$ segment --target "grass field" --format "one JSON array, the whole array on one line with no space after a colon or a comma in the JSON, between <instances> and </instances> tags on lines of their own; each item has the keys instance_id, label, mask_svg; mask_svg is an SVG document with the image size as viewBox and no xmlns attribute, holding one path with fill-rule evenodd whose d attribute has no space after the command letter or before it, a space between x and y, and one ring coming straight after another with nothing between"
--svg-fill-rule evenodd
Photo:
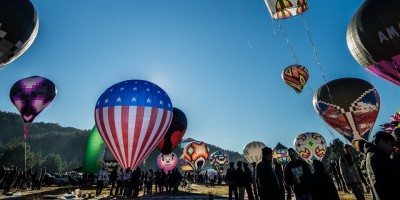
<instances>
[{"instance_id":1,"label":"grass field","mask_svg":"<svg viewBox=\"0 0 400 200\"><path fill-rule=\"evenodd\" d=\"M40 200L44 199L44 195L53 195L61 197L65 194L73 192L79 192L85 197L80 199L124 199L117 197L109 197L110 188L104 188L102 194L98 197L93 197L96 192L96 187L78 187L74 186L56 187L43 187L40 191L36 190L13 190L13 192L17 194L19 193L22 195L13 197L8 196L0 195L0 199L11 199ZM227 199L228 191L228 187L225 185L213 187L206 187L203 185L192 184L190 189L180 187L178 193L174 194L163 193L161 194L147 195L143 196L143 192L140 191L139 198L148 199L170 199L171 196L174 196L174 199L210 199L210 195L216 199ZM354 195L350 194L346 194L339 190L339 195L341 200L355 200ZM371 200L370 195L366 195L366 200ZM127 199L133 199L132 197ZM294 197L291 198L294 200Z\"/></svg>"}]
</instances>

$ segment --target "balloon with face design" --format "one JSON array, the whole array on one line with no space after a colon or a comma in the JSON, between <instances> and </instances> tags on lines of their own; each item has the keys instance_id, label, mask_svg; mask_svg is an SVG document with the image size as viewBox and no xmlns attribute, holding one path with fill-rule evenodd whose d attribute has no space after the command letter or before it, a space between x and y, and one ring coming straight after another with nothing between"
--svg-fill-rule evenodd
<instances>
[{"instance_id":1,"label":"balloon with face design","mask_svg":"<svg viewBox=\"0 0 400 200\"><path fill-rule=\"evenodd\" d=\"M167 154L163 154L161 153L157 158L157 163L159 168L161 169L166 173L168 173L168 171L172 171L176 166L179 160L176 154L175 153Z\"/></svg>"},{"instance_id":2,"label":"balloon with face design","mask_svg":"<svg viewBox=\"0 0 400 200\"><path fill-rule=\"evenodd\" d=\"M161 140L157 147L163 155L164 154L170 154L176 147L181 141L186 131L187 127L187 120L186 116L183 111L179 109L174 107L173 110L173 116L171 124L169 128L164 136Z\"/></svg>"},{"instance_id":3,"label":"balloon with face design","mask_svg":"<svg viewBox=\"0 0 400 200\"><path fill-rule=\"evenodd\" d=\"M194 141L186 145L183 151L184 152L184 156L186 160L193 169L197 171L201 171L209 157L209 149L206 143L198 141Z\"/></svg>"}]
</instances>

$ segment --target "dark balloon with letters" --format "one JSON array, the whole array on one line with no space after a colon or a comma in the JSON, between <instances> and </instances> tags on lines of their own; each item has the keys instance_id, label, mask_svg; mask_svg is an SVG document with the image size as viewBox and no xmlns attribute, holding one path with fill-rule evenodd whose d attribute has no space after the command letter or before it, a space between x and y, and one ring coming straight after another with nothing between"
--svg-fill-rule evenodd
<instances>
[{"instance_id":1,"label":"dark balloon with letters","mask_svg":"<svg viewBox=\"0 0 400 200\"><path fill-rule=\"evenodd\" d=\"M358 63L368 71L390 82L400 86L400 12L400 0L366 0L354 15L347 29L347 42L349 50Z\"/></svg>"},{"instance_id":2,"label":"dark balloon with letters","mask_svg":"<svg viewBox=\"0 0 400 200\"><path fill-rule=\"evenodd\" d=\"M173 118L168 130L157 146L157 147L163 155L164 154L170 154L176 147L181 141L186 131L187 127L187 119L185 113L181 110L177 108L173 107Z\"/></svg>"}]
</instances>

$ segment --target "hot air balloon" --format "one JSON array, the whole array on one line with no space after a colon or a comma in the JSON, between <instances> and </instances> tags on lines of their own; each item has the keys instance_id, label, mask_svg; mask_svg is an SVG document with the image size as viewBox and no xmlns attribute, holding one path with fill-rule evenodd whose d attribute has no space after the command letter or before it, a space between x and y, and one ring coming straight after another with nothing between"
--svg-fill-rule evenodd
<instances>
[{"instance_id":1,"label":"hot air balloon","mask_svg":"<svg viewBox=\"0 0 400 200\"><path fill-rule=\"evenodd\" d=\"M273 19L284 19L292 17L301 14L306 11L308 10L307 0L264 0Z\"/></svg>"},{"instance_id":2,"label":"hot air balloon","mask_svg":"<svg viewBox=\"0 0 400 200\"><path fill-rule=\"evenodd\" d=\"M86 172L97 173L101 168L102 162L103 164L103 159L105 151L105 144L100 135L98 131L96 126L94 126L90 132L86 146L86 150L83 164L83 168L82 171Z\"/></svg>"},{"instance_id":3,"label":"hot air balloon","mask_svg":"<svg viewBox=\"0 0 400 200\"><path fill-rule=\"evenodd\" d=\"M201 171L209 157L209 149L206 143L199 141L193 141L195 142L191 142L185 146L184 151L183 149L184 156L186 160L193 169L199 172Z\"/></svg>"},{"instance_id":4,"label":"hot air balloon","mask_svg":"<svg viewBox=\"0 0 400 200\"><path fill-rule=\"evenodd\" d=\"M266 147L267 146L263 143L258 141L254 141L245 145L245 146L243 149L243 155L246 160L250 163L256 162L257 164L260 160L261 162L262 154L262 148Z\"/></svg>"},{"instance_id":5,"label":"hot air balloon","mask_svg":"<svg viewBox=\"0 0 400 200\"><path fill-rule=\"evenodd\" d=\"M36 11L33 5L30 0L4 0L0 2L0 68L10 63L21 55L30 47L37 35L39 26L39 19L37 15Z\"/></svg>"},{"instance_id":6,"label":"hot air balloon","mask_svg":"<svg viewBox=\"0 0 400 200\"><path fill-rule=\"evenodd\" d=\"M157 158L157 163L159 168L162 169L165 173L169 173L167 172L169 171L173 172L172 171L176 166L178 162L179 159L175 153L167 154L163 154L161 153Z\"/></svg>"},{"instance_id":7,"label":"hot air balloon","mask_svg":"<svg viewBox=\"0 0 400 200\"><path fill-rule=\"evenodd\" d=\"M388 81L397 85L400 85L400 29L399 25L400 19L400 14L398 11L400 8L400 1L396 0L385 0L384 3L380 0L366 0L357 11L354 15L349 24L346 35L348 47L351 53L358 63L368 71Z\"/></svg>"},{"instance_id":8,"label":"hot air balloon","mask_svg":"<svg viewBox=\"0 0 400 200\"><path fill-rule=\"evenodd\" d=\"M379 96L377 91L371 84L364 80L355 78L341 78L329 82L320 87L314 94L313 101L314 109L326 123L345 137L348 141L352 142L363 139L368 141L372 129L379 112L380 104Z\"/></svg>"},{"instance_id":9,"label":"hot air balloon","mask_svg":"<svg viewBox=\"0 0 400 200\"><path fill-rule=\"evenodd\" d=\"M14 105L18 110L23 118L24 124L24 130L25 132L24 137L26 141L28 135L28 131L26 125L27 123L31 123L35 118L37 116L52 102L55 97L57 93L57 89L54 83L50 80L43 77L37 76L32 76L30 77L24 78L16 82L12 87L10 91L10 99Z\"/></svg>"},{"instance_id":10,"label":"hot air balloon","mask_svg":"<svg viewBox=\"0 0 400 200\"><path fill-rule=\"evenodd\" d=\"M307 82L309 75L308 71L304 66L295 64L297 65L291 65L285 68L282 72L282 78L286 84L293 88L297 93L301 93L303 89L303 88Z\"/></svg>"},{"instance_id":11,"label":"hot air balloon","mask_svg":"<svg viewBox=\"0 0 400 200\"><path fill-rule=\"evenodd\" d=\"M173 116L171 124L167 132L161 140L157 147L163 155L164 154L170 154L176 147L181 141L186 131L187 127L187 119L184 113L179 109L174 107L173 110Z\"/></svg>"},{"instance_id":12,"label":"hot air balloon","mask_svg":"<svg viewBox=\"0 0 400 200\"><path fill-rule=\"evenodd\" d=\"M276 158L277 160L280 164L285 165L288 163L289 159L288 148L280 143L278 141L278 143L273 150L273 158Z\"/></svg>"},{"instance_id":13,"label":"hot air balloon","mask_svg":"<svg viewBox=\"0 0 400 200\"><path fill-rule=\"evenodd\" d=\"M157 145L165 134L171 122L173 113L173 107L170 98L164 90L155 84L144 80L126 80L118 83L105 90L98 100L96 105L94 114L96 125L102 138L120 165L124 168L128 167L135 169Z\"/></svg>"},{"instance_id":14,"label":"hot air balloon","mask_svg":"<svg viewBox=\"0 0 400 200\"><path fill-rule=\"evenodd\" d=\"M181 167L182 171L192 171L193 169L190 164L189 164L185 158L184 154L183 156L182 154L179 158L179 163Z\"/></svg>"},{"instance_id":15,"label":"hot air balloon","mask_svg":"<svg viewBox=\"0 0 400 200\"><path fill-rule=\"evenodd\" d=\"M228 167L229 161L229 156L223 152L217 151L210 155L210 163L212 167L216 170L221 173Z\"/></svg>"},{"instance_id":16,"label":"hot air balloon","mask_svg":"<svg viewBox=\"0 0 400 200\"><path fill-rule=\"evenodd\" d=\"M312 162L312 160L322 160L326 153L327 147L326 142L323 136L317 133L308 132L299 135L295 138L294 142L294 146L299 156L304 159L310 162Z\"/></svg>"}]
</instances>

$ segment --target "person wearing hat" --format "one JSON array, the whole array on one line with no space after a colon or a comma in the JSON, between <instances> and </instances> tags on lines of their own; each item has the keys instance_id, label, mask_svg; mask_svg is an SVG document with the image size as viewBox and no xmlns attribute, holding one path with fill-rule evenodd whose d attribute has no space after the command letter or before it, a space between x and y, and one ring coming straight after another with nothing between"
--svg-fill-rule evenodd
<instances>
[{"instance_id":1,"label":"person wearing hat","mask_svg":"<svg viewBox=\"0 0 400 200\"><path fill-rule=\"evenodd\" d=\"M275 173L272 164L272 149L268 147L264 147L262 150L262 161L257 164L256 171L257 172L256 177L257 183L258 193L260 200L284 200L284 195L283 197L281 192L284 188L280 188L280 184L278 178Z\"/></svg>"},{"instance_id":2,"label":"person wearing hat","mask_svg":"<svg viewBox=\"0 0 400 200\"><path fill-rule=\"evenodd\" d=\"M373 143L367 143L365 148L367 153L366 164L366 168L372 190L372 195L374 200L400 199L400 193L398 190L398 182L400 179L400 166L394 161L390 158L390 156L394 149L395 141L394 137L388 133L382 131L378 131L374 137Z\"/></svg>"},{"instance_id":3,"label":"person wearing hat","mask_svg":"<svg viewBox=\"0 0 400 200\"><path fill-rule=\"evenodd\" d=\"M293 186L296 200L310 200L312 199L311 192L312 187L311 182L311 171L308 164L303 159L298 156L296 151L292 148L288 148L288 155L289 153L290 160L286 166L284 172L284 179L286 184L290 186Z\"/></svg>"}]
</instances>

